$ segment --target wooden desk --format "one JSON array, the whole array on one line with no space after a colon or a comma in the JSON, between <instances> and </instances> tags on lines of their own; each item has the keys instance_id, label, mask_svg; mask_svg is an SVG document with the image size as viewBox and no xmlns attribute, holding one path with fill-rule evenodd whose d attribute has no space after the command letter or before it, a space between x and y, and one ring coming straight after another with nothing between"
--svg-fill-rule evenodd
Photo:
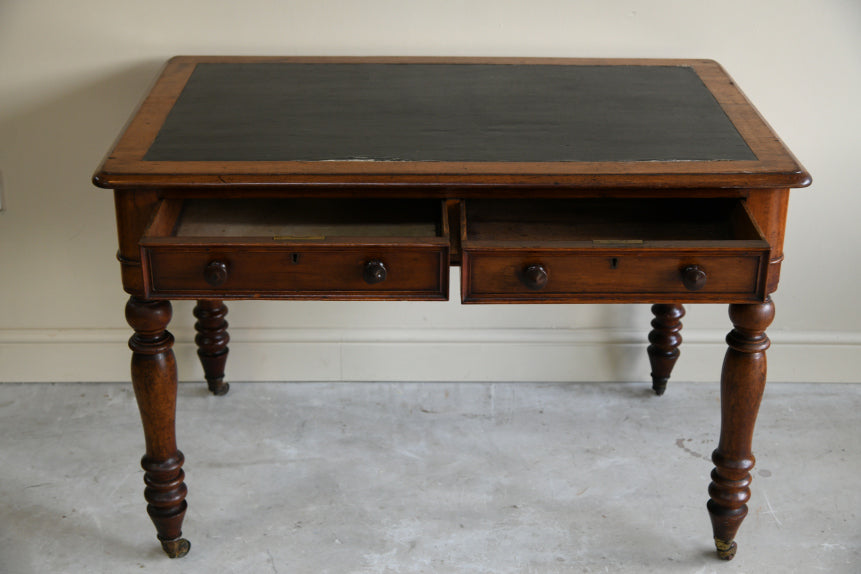
<instances>
[{"instance_id":1,"label":"wooden desk","mask_svg":"<svg viewBox=\"0 0 861 574\"><path fill-rule=\"evenodd\" d=\"M752 465L751 438L766 375L767 328L775 312L769 296L778 285L789 188L809 186L810 178L717 63L704 60L627 60L367 58L363 59L182 57L172 59L93 178L97 186L114 189L123 287L131 295L125 313L132 328L132 379L146 435L145 498L164 550L174 558L190 549L180 530L186 509L182 454L175 440L176 368L168 326L172 299L195 299L199 353L211 391L224 395L228 336L224 299L448 299L449 265L461 265L461 298L464 303L651 303L654 314L648 348L655 392L662 394L679 351L683 302L727 303L733 327L721 377L722 419L708 502L719 557L730 560L736 552L735 534L746 514Z\"/></svg>"}]
</instances>

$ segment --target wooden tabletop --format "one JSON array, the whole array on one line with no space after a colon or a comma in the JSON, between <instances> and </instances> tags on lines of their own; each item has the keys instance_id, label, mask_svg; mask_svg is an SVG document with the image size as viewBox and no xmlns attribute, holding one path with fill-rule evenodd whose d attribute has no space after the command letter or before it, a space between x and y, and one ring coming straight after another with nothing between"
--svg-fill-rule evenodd
<instances>
[{"instance_id":1,"label":"wooden tabletop","mask_svg":"<svg viewBox=\"0 0 861 574\"><path fill-rule=\"evenodd\" d=\"M95 184L107 188L182 186L267 186L368 184L588 187L740 188L804 187L811 179L718 64L707 60L609 60L581 59L287 58L179 57L169 61L153 88L94 177Z\"/></svg>"}]
</instances>

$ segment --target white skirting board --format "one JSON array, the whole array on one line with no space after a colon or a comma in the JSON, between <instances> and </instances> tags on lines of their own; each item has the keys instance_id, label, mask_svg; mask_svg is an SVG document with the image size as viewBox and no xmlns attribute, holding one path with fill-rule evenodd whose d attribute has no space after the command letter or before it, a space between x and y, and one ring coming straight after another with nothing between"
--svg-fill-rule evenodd
<instances>
[{"instance_id":1,"label":"white skirting board","mask_svg":"<svg viewBox=\"0 0 861 574\"><path fill-rule=\"evenodd\" d=\"M650 382L646 350L646 330L638 332L608 329L425 329L232 329L226 379L230 381L427 381ZM131 330L119 329L89 330L25 330L0 330L0 382L112 382L129 380L129 351L126 344ZM861 369L861 333L781 333L769 333L773 345L768 352L770 382L858 382ZM671 382L718 382L725 348L724 332L683 330L684 342ZM202 370L197 359L193 332L174 332L180 381L202 380Z\"/></svg>"}]
</instances>

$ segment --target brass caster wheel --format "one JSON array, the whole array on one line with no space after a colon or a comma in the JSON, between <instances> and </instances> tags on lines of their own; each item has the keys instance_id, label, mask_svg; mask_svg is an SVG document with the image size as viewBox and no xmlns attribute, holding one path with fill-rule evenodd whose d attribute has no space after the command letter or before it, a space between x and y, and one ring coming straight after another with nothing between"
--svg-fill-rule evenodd
<instances>
[{"instance_id":1,"label":"brass caster wheel","mask_svg":"<svg viewBox=\"0 0 861 574\"><path fill-rule=\"evenodd\" d=\"M227 394L229 390L229 383L224 382L223 379L220 379L216 381L208 381L208 386L211 393L216 396L223 396Z\"/></svg>"},{"instance_id":2,"label":"brass caster wheel","mask_svg":"<svg viewBox=\"0 0 861 574\"><path fill-rule=\"evenodd\" d=\"M715 538L715 544L719 558L727 561L731 560L735 557L737 550L737 545L735 541L731 541L727 542L717 538Z\"/></svg>"},{"instance_id":3,"label":"brass caster wheel","mask_svg":"<svg viewBox=\"0 0 861 574\"><path fill-rule=\"evenodd\" d=\"M663 378L653 378L652 388L657 396L662 396L666 390L669 377Z\"/></svg>"},{"instance_id":4,"label":"brass caster wheel","mask_svg":"<svg viewBox=\"0 0 861 574\"><path fill-rule=\"evenodd\" d=\"M190 542L183 538L167 541L160 541L165 552L171 559L184 557L190 551Z\"/></svg>"}]
</instances>

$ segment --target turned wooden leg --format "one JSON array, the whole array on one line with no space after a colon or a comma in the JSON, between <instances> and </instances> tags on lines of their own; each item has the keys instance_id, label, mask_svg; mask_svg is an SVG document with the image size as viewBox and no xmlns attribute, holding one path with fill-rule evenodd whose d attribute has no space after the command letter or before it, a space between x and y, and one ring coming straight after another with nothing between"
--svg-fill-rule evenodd
<instances>
[{"instance_id":1,"label":"turned wooden leg","mask_svg":"<svg viewBox=\"0 0 861 574\"><path fill-rule=\"evenodd\" d=\"M126 319L135 332L128 343L132 351L131 373L134 390L141 416L146 444L146 453L141 462L145 475L145 498L148 503L147 511L155 526L164 551L172 558L184 556L190 548L189 542L182 538L181 527L187 505L185 498L187 493L182 466L185 458L177 448L175 430L177 383L176 361L172 349L174 338L166 329L173 311L169 301L147 301L132 296L126 307Z\"/></svg>"},{"instance_id":2,"label":"turned wooden leg","mask_svg":"<svg viewBox=\"0 0 861 574\"><path fill-rule=\"evenodd\" d=\"M647 350L651 366L652 387L656 394L660 396L664 393L673 368L680 354L679 347L682 341L680 333L682 326L680 319L685 315L684 307L679 304L655 304L650 308L655 317L651 323L653 329L650 333L648 339L650 343Z\"/></svg>"},{"instance_id":3,"label":"turned wooden leg","mask_svg":"<svg viewBox=\"0 0 861 574\"><path fill-rule=\"evenodd\" d=\"M229 350L227 346L229 339L227 330L228 324L225 318L228 308L219 300L199 300L193 311L194 316L199 320L194 324L197 332L195 339L198 348L197 352L204 370L209 389L214 395L221 396L227 394L230 385L224 381L224 371Z\"/></svg>"},{"instance_id":4,"label":"turned wooden leg","mask_svg":"<svg viewBox=\"0 0 861 574\"><path fill-rule=\"evenodd\" d=\"M715 542L719 558L731 560L736 552L735 535L748 511L746 503L750 497L751 472L755 462L751 449L753 431L766 380L766 351L770 343L765 333L774 316L774 307L770 299L760 304L734 304L729 306L729 314L734 327L727 337L728 349L724 361L721 380L721 431L719 445L712 455L715 467L711 475L708 508L712 523Z\"/></svg>"}]
</instances>

